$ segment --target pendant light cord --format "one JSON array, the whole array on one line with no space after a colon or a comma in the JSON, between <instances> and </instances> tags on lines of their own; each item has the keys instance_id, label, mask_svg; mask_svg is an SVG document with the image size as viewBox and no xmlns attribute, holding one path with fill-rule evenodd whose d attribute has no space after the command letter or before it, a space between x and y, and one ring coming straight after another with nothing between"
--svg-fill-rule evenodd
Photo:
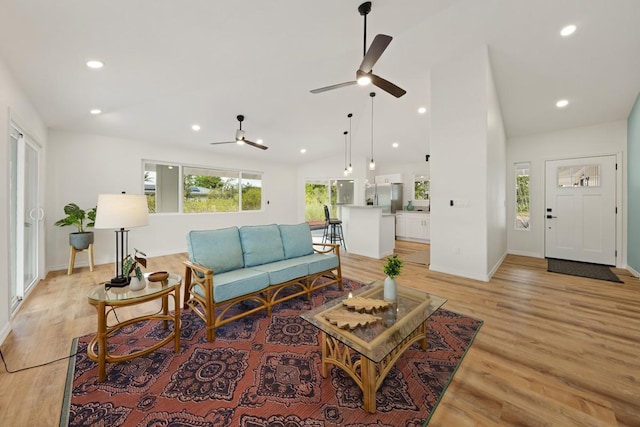
<instances>
[{"instance_id":1,"label":"pendant light cord","mask_svg":"<svg viewBox=\"0 0 640 427\"><path fill-rule=\"evenodd\" d=\"M371 102L371 161L373 164L374 160L374 155L373 157L374 152L373 148L374 134L374 105L373 100L375 96L375 92L371 92L370 95L372 101Z\"/></svg>"},{"instance_id":2,"label":"pendant light cord","mask_svg":"<svg viewBox=\"0 0 640 427\"><path fill-rule=\"evenodd\" d=\"M351 169L352 165L352 123L351 119L353 115L354 114L350 113L348 114L349 122L349 169ZM351 170L348 171L351 172Z\"/></svg>"}]
</instances>

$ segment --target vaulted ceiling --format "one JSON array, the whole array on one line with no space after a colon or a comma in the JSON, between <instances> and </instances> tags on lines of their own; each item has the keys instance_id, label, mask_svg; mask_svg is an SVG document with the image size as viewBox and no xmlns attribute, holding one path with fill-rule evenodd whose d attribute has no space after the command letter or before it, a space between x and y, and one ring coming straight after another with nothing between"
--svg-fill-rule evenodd
<instances>
[{"instance_id":1,"label":"vaulted ceiling","mask_svg":"<svg viewBox=\"0 0 640 427\"><path fill-rule=\"evenodd\" d=\"M363 19L357 9L362 0L91 0L0 0L0 55L51 129L69 130L262 158L266 161L305 162L342 153L348 113L353 113L352 132L353 155L367 155L371 138L371 90L377 93L374 102L374 145L379 158L389 162L411 162L429 152L428 129L429 114L417 114L418 107L429 106L429 68L435 65L487 44L508 137L626 119L640 88L640 0L374 0L368 19L367 43L379 32L394 38L373 71L408 91L398 99L376 88L352 86L314 95L309 90L354 79L363 54ZM243 126L249 140L263 139L268 151L234 145L210 146L208 142L233 140L239 113L247 116ZM571 37L560 37L560 29L574 23L578 29ZM89 59L99 59L106 65L98 71L84 66ZM562 110L554 105L562 97L571 103ZM103 110L101 115L88 114L93 107ZM202 128L197 133L190 128L197 123Z\"/></svg>"}]
</instances>

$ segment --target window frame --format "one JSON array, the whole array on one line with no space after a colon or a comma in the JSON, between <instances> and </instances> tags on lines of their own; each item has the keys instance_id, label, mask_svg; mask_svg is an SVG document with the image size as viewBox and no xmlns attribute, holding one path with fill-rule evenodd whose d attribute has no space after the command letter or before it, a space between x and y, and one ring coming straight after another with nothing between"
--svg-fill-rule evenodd
<instances>
[{"instance_id":1,"label":"window frame","mask_svg":"<svg viewBox=\"0 0 640 427\"><path fill-rule=\"evenodd\" d=\"M514 221L513 226L516 231L531 231L531 161L526 161L524 162L515 162L513 165L514 181L514 202L513 207L514 211ZM520 187L519 178L525 176L527 177L527 181L526 185L527 189L526 199L526 205L528 209L528 215L525 222L519 213L524 212L520 210L519 203L520 198L519 193ZM527 171L526 175L522 172Z\"/></svg>"},{"instance_id":2,"label":"window frame","mask_svg":"<svg viewBox=\"0 0 640 427\"><path fill-rule=\"evenodd\" d=\"M234 213L261 212L265 210L264 193L264 171L260 171L244 169L236 169L212 166L208 166L175 162L168 162L151 159L142 159L142 179L143 193L149 196L151 192L157 197L158 191L156 176L149 182L147 180L148 165L153 165L154 171L159 166L173 167L177 168L177 189L176 193L177 201L177 210L165 211L158 211L150 208L149 213L153 215L160 214L217 214ZM236 180L234 193L237 197L237 210L190 212L185 212L185 169L195 169L215 171L216 173L225 172L236 176ZM259 209L243 209L243 194L244 190L243 185L247 180L255 181L259 181L260 194ZM153 190L151 190L147 186L148 183L153 184ZM154 208L158 208L156 199Z\"/></svg>"}]
</instances>

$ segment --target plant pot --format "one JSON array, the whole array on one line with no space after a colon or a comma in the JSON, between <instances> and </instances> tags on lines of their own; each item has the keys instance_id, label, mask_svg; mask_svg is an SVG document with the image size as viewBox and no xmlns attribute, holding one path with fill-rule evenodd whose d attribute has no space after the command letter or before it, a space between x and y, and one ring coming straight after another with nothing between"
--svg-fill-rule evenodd
<instances>
[{"instance_id":1,"label":"plant pot","mask_svg":"<svg viewBox=\"0 0 640 427\"><path fill-rule=\"evenodd\" d=\"M77 250L84 250L88 248L90 244L93 244L94 240L94 232L76 232L69 234L69 244Z\"/></svg>"},{"instance_id":2,"label":"plant pot","mask_svg":"<svg viewBox=\"0 0 640 427\"><path fill-rule=\"evenodd\" d=\"M130 277L129 289L134 291L141 290L145 288L147 284L145 278L139 279L134 275L134 276Z\"/></svg>"},{"instance_id":3,"label":"plant pot","mask_svg":"<svg viewBox=\"0 0 640 427\"><path fill-rule=\"evenodd\" d=\"M384 300L391 302L396 302L397 298L397 285L394 279L387 276L384 281Z\"/></svg>"}]
</instances>

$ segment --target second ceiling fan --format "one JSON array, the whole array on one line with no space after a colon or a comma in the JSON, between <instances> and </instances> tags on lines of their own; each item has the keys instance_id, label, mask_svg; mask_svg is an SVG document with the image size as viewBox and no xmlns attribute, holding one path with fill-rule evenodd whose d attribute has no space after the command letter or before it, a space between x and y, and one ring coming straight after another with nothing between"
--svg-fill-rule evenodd
<instances>
[{"instance_id":1,"label":"second ceiling fan","mask_svg":"<svg viewBox=\"0 0 640 427\"><path fill-rule=\"evenodd\" d=\"M217 142L210 143L211 145L228 144L233 143L250 145L250 146L264 150L268 149L268 147L264 145L254 142L250 141L245 138L245 132L242 128L242 123L245 119L244 115L238 115L237 119L239 122L239 129L236 130L236 135L234 141Z\"/></svg>"},{"instance_id":2,"label":"second ceiling fan","mask_svg":"<svg viewBox=\"0 0 640 427\"><path fill-rule=\"evenodd\" d=\"M370 83L398 98L404 95L406 91L394 84L372 73L372 69L393 38L387 35L381 34L376 35L368 50L366 45L367 21L367 16L371 10L371 2L364 2L358 8L360 15L364 16L364 44L363 48L364 52L364 56L359 68L356 72L356 80L342 83L311 90L310 92L315 94L356 84L365 85Z\"/></svg>"}]
</instances>

